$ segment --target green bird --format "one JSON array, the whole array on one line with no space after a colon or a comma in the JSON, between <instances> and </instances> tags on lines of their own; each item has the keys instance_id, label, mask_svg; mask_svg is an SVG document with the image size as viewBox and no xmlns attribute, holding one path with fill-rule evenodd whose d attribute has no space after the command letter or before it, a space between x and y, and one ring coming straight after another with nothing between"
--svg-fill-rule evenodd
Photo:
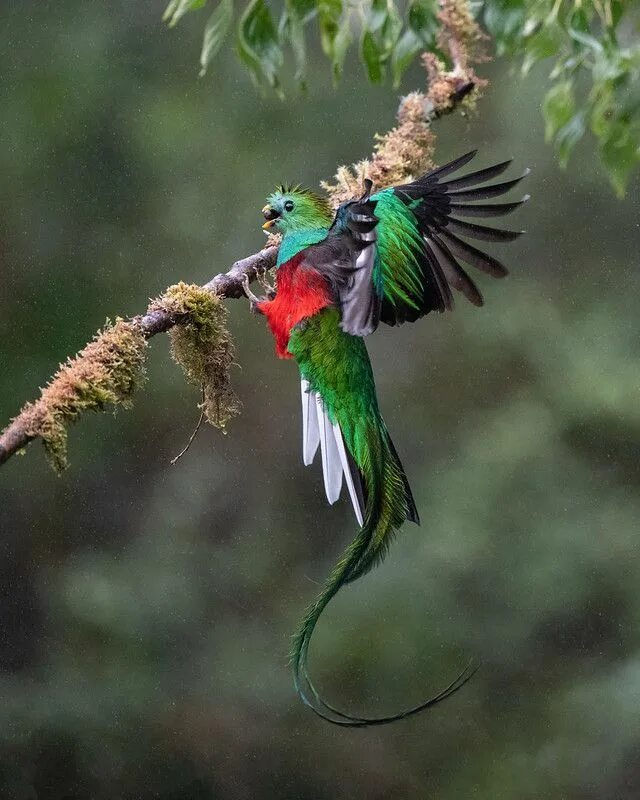
<instances>
[{"instance_id":1,"label":"green bird","mask_svg":"<svg viewBox=\"0 0 640 800\"><path fill-rule=\"evenodd\" d=\"M483 306L483 297L461 261L499 279L508 273L502 263L459 237L506 243L522 234L464 221L457 217L495 217L515 211L529 196L511 203L489 204L477 202L505 194L529 172L507 182L483 185L507 170L510 160L454 179L448 177L473 159L475 150L409 183L371 194L372 184L366 180L364 195L341 205L335 214L326 200L306 189L281 186L266 200L264 230L281 232L274 291L266 298L256 298L244 284L254 310L264 315L275 338L277 355L297 361L301 378L304 465L310 465L320 447L327 501L335 503L345 482L360 529L329 576L322 591L307 612L294 638L292 657L295 686L301 698L316 714L338 725L358 727L383 724L415 714L445 699L460 688L475 671L470 665L444 691L417 706L391 716L375 718L350 716L321 699L308 676L307 662L310 640L321 613L341 587L364 575L383 559L397 530L407 520L420 522L407 477L380 412L372 370L364 339L382 323L392 326L414 321L432 311L453 310L452 288L462 293L473 305Z\"/></svg>"}]
</instances>

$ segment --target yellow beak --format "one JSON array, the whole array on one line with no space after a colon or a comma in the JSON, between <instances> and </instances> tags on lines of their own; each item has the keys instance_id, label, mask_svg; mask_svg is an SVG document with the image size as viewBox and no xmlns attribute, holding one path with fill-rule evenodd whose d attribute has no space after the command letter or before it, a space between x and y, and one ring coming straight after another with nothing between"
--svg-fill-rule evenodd
<instances>
[{"instance_id":1,"label":"yellow beak","mask_svg":"<svg viewBox=\"0 0 640 800\"><path fill-rule=\"evenodd\" d=\"M262 226L263 230L267 230L273 226L278 219L279 215L276 213L274 217L271 217L273 210L270 205L266 205L262 210L262 214L268 219Z\"/></svg>"}]
</instances>

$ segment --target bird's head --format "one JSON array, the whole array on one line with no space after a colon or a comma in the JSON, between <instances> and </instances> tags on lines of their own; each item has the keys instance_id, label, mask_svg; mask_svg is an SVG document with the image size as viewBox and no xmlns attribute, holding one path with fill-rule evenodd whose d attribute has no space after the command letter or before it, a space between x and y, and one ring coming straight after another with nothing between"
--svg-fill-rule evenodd
<instances>
[{"instance_id":1,"label":"bird's head","mask_svg":"<svg viewBox=\"0 0 640 800\"><path fill-rule=\"evenodd\" d=\"M328 227L333 219L333 212L328 201L311 191L297 186L293 187L281 186L267 198L267 205L261 210L266 220L262 227L267 232L278 232L284 234L311 228Z\"/></svg>"}]
</instances>

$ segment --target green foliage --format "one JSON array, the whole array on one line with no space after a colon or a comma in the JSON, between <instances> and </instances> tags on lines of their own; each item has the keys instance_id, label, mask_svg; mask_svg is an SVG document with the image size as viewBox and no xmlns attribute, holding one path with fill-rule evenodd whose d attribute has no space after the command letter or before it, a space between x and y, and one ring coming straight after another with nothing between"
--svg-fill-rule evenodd
<instances>
[{"instance_id":1,"label":"green foliage","mask_svg":"<svg viewBox=\"0 0 640 800\"><path fill-rule=\"evenodd\" d=\"M623 195L632 171L640 161L640 45L637 34L640 23L640 3L617 0L582 0L574 2L555 0L488 0L484 3L483 22L495 41L498 54L521 56L523 75L539 62L554 58L550 76L551 85L543 101L547 140L555 144L561 165L566 165L572 150L588 129L595 135L601 160L618 195Z\"/></svg>"},{"instance_id":2,"label":"green foliage","mask_svg":"<svg viewBox=\"0 0 640 800\"><path fill-rule=\"evenodd\" d=\"M211 15L206 23L201 54L201 77L205 74L209 63L221 47L232 22L233 14L233 9L232 0L220 0L219 5Z\"/></svg>"},{"instance_id":3,"label":"green foliage","mask_svg":"<svg viewBox=\"0 0 640 800\"><path fill-rule=\"evenodd\" d=\"M278 15L267 0L249 0L238 18L236 42L238 54L258 86L272 90L282 97L282 75L288 76L287 49L294 60L293 81L301 88L306 88L307 49L306 36L308 27L316 27L322 50L330 62L332 74L335 81L340 78L345 58L350 47L357 39L360 57L368 77L374 83L382 82L390 73L395 87L419 51L435 47L437 0L408 0L402 9L392 0L371 0L365 3L350 4L341 0L285 0ZM219 0L219 4L206 24L201 55L201 74L205 73L230 29L233 18L232 0ZM164 14L164 20L173 27L187 12L202 9L208 0L171 0Z\"/></svg>"},{"instance_id":4,"label":"green foliage","mask_svg":"<svg viewBox=\"0 0 640 800\"><path fill-rule=\"evenodd\" d=\"M240 18L238 37L238 50L240 57L250 71L253 77L258 83L263 79L275 92L280 93L280 86L278 74L283 62L283 56L277 28L270 10L265 0L251 0Z\"/></svg>"},{"instance_id":5,"label":"green foliage","mask_svg":"<svg viewBox=\"0 0 640 800\"><path fill-rule=\"evenodd\" d=\"M640 162L640 46L637 35L640 20L640 2L616 0L485 0L475 5L479 18L494 40L497 54L521 58L523 76L540 62L554 59L550 75L551 85L543 101L547 140L555 145L561 165L565 166L574 147L588 130L596 137L599 154L617 193L622 196L634 167ZM307 29L315 27L334 80L339 81L348 49L357 40L359 57L370 82L381 83L389 77L397 89L404 73L421 51L437 51L438 0L371 0L353 5L339 0L285 0L278 14L268 0L248 0L237 22L237 52L257 85L282 95L287 76L301 88L307 88ZM204 74L230 31L233 19L233 0L221 0L205 25L200 74ZM203 8L208 0L171 0L163 18L173 27L187 12ZM289 50L295 69L288 67Z\"/></svg>"},{"instance_id":6,"label":"green foliage","mask_svg":"<svg viewBox=\"0 0 640 800\"><path fill-rule=\"evenodd\" d=\"M394 87L398 87L404 72L414 59L420 52L433 47L437 28L437 21L436 14L437 8L435 0L411 0L408 7L406 28L398 39L391 53L391 65Z\"/></svg>"},{"instance_id":7,"label":"green foliage","mask_svg":"<svg viewBox=\"0 0 640 800\"><path fill-rule=\"evenodd\" d=\"M163 20L168 23L170 27L174 27L187 12L201 8L206 4L207 0L171 0L164 13Z\"/></svg>"}]
</instances>

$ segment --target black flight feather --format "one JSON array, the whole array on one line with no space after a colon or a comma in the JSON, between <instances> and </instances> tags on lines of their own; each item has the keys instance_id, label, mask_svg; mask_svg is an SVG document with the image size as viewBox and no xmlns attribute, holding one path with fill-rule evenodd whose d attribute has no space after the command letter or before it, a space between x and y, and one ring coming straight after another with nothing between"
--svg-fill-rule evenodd
<instances>
[{"instance_id":1,"label":"black flight feather","mask_svg":"<svg viewBox=\"0 0 640 800\"><path fill-rule=\"evenodd\" d=\"M481 185L505 172L511 163L511 159L449 180L451 175L468 164L476 154L474 150L425 174L414 181L394 187L393 192L414 214L424 245L414 251L420 288L407 299L391 301L374 285L377 233L376 199L371 200L372 182L365 181L364 192L360 198L342 204L338 209L326 240L306 248L303 265L322 272L330 283L336 304L341 310L341 328L349 334L364 336L375 330L380 321L393 325L415 321L431 311L443 312L454 308L452 289L460 292L474 305L483 306L482 294L461 263L467 264L496 278L504 277L509 271L498 259L467 242L466 238L499 243L511 241L521 235L521 231L505 230L462 220L458 217L499 217L513 212L528 199L528 195L518 201L493 204L475 202L500 196L516 186L529 171L514 179L491 185Z\"/></svg>"},{"instance_id":2,"label":"black flight feather","mask_svg":"<svg viewBox=\"0 0 640 800\"><path fill-rule=\"evenodd\" d=\"M481 218L496 217L506 215L516 210L529 199L529 195L525 195L521 200L510 203L492 204L482 204L470 205L467 203L451 202L449 206L452 212L465 217L476 217Z\"/></svg>"},{"instance_id":3,"label":"black flight feather","mask_svg":"<svg viewBox=\"0 0 640 800\"><path fill-rule=\"evenodd\" d=\"M445 184L447 192L483 183L503 173L509 166L512 162L512 158L508 160L492 166L466 175L460 178L449 181Z\"/></svg>"},{"instance_id":4,"label":"black flight feather","mask_svg":"<svg viewBox=\"0 0 640 800\"><path fill-rule=\"evenodd\" d=\"M447 230L469 237L485 241L496 242L505 242L512 241L522 235L523 231L514 231L497 229L492 227L466 222L450 217L447 224Z\"/></svg>"},{"instance_id":5,"label":"black flight feather","mask_svg":"<svg viewBox=\"0 0 640 800\"><path fill-rule=\"evenodd\" d=\"M464 200L472 200L489 199L504 194L517 185L524 178L531 172L527 168L522 175L515 179L484 187L480 187L459 191L451 191L447 193L449 197L457 201Z\"/></svg>"},{"instance_id":6,"label":"black flight feather","mask_svg":"<svg viewBox=\"0 0 640 800\"><path fill-rule=\"evenodd\" d=\"M472 151L406 184L395 187L393 192L412 210L425 243L425 251L415 255L421 274L423 293L421 297L412 296L411 300L419 305L418 309L407 303L392 304L383 300L380 316L381 320L392 325L415 320L431 311L445 311L453 308L452 288L463 293L472 304L482 307L483 299L479 289L460 263L464 262L496 278L504 277L508 270L499 260L468 243L463 237L498 243L511 241L520 236L522 232L501 229L465 221L458 217L498 217L515 211L528 197L508 203L474 205L474 201L498 197L517 185L529 171L515 179L488 186L481 185L503 174L512 162L507 160L457 178L447 179L450 175L471 161L477 151Z\"/></svg>"},{"instance_id":7,"label":"black flight feather","mask_svg":"<svg viewBox=\"0 0 640 800\"><path fill-rule=\"evenodd\" d=\"M458 291L464 294L467 299L473 304L480 308L484 303L481 293L473 281L454 257L451 252L439 238L434 233L428 242L442 269L450 285Z\"/></svg>"},{"instance_id":8,"label":"black flight feather","mask_svg":"<svg viewBox=\"0 0 640 800\"><path fill-rule=\"evenodd\" d=\"M461 258L467 263L482 271L496 278L500 278L505 277L508 273L507 268L499 261L495 258L485 253L459 238L447 229L446 229L439 232L440 237L448 246L451 252Z\"/></svg>"}]
</instances>

